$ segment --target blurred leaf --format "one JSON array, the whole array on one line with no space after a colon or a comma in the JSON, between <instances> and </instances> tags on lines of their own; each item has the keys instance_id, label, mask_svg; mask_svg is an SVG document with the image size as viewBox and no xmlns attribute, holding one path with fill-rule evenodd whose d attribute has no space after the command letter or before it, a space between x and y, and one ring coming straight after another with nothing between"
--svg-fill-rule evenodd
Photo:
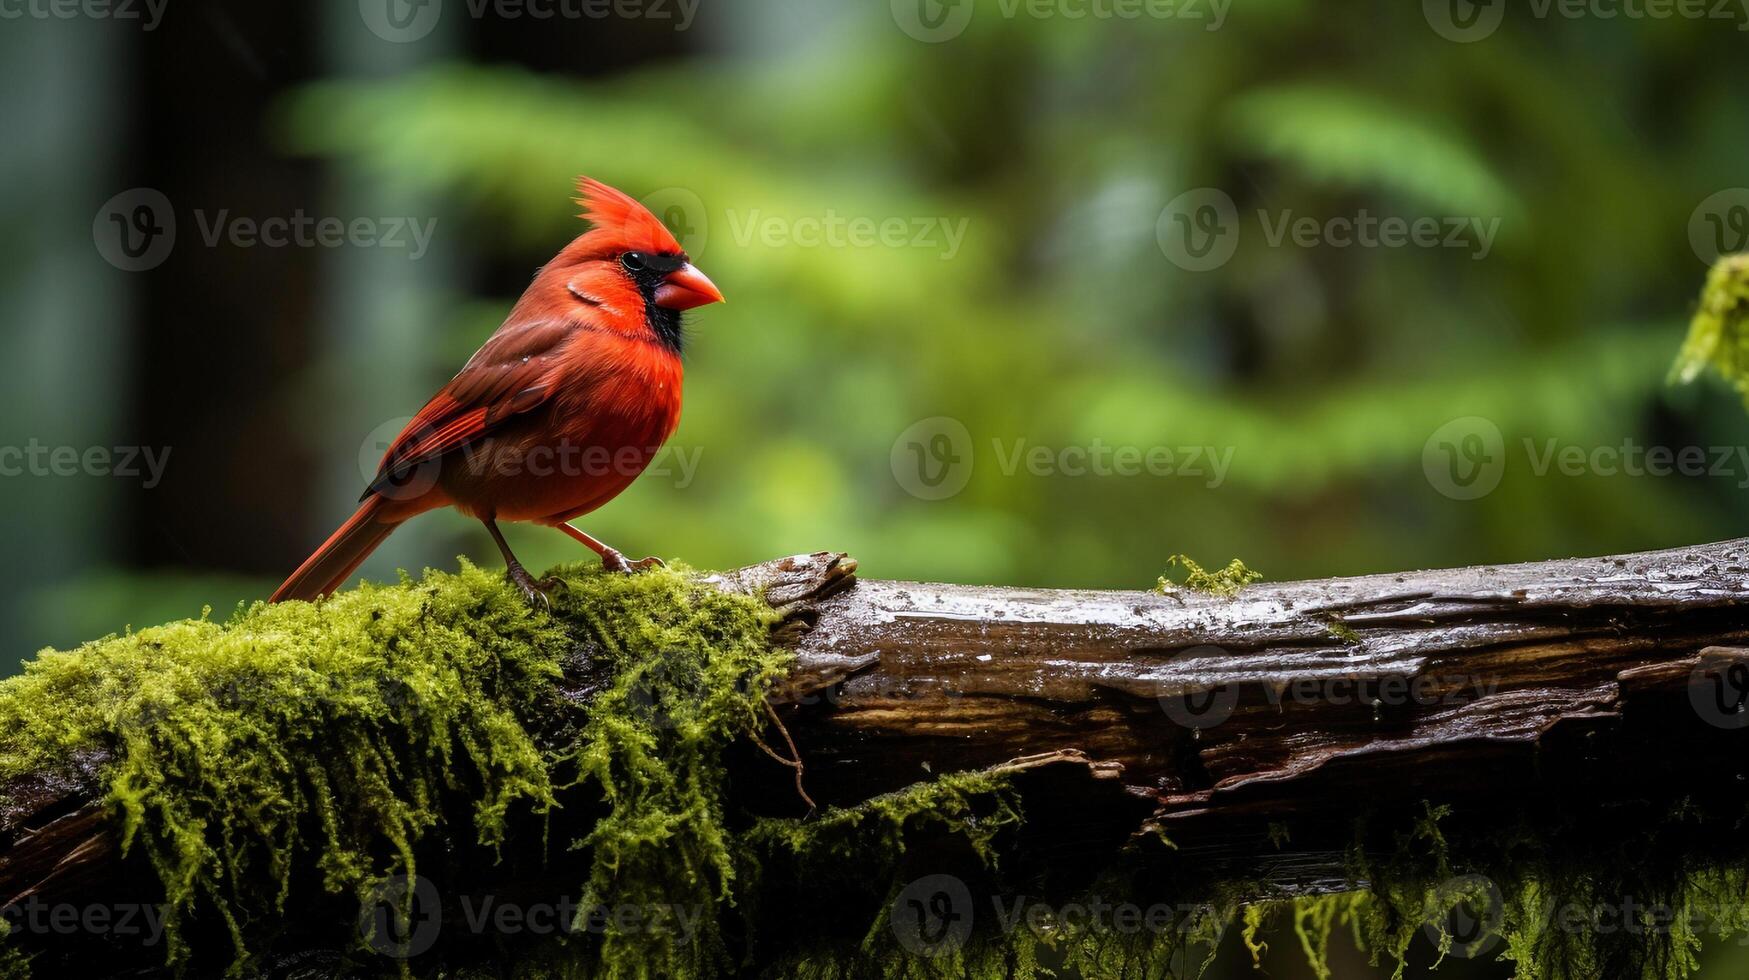
<instances>
[{"instance_id":1,"label":"blurred leaf","mask_svg":"<svg viewBox=\"0 0 1749 980\"><path fill-rule=\"evenodd\" d=\"M1446 215L1513 219L1522 214L1522 204L1475 149L1460 138L1429 122L1426 113L1341 89L1319 85L1297 85L1249 92L1236 99L1231 109L1232 135L1238 146L1254 154L1296 168L1314 182L1399 194L1412 204Z\"/></svg>"}]
</instances>

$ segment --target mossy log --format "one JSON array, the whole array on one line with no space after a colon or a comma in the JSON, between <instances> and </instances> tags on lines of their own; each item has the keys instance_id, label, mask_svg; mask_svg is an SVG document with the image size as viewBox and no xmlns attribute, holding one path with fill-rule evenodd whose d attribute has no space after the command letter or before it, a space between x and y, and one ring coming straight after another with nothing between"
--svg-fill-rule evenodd
<instances>
[{"instance_id":1,"label":"mossy log","mask_svg":"<svg viewBox=\"0 0 1749 980\"><path fill-rule=\"evenodd\" d=\"M1378 887L1383 863L1436 812L1457 815L1443 828L1452 841L1498 839L1502 826L1551 844L1536 860L1546 873L1556 852L1596 856L1598 841L1637 841L1682 813L1719 817L1715 832L1686 827L1655 842L1698 860L1740 862L1735 820L1748 806L1749 539L1646 554L1249 586L1232 598L1185 591L1066 591L859 580L847 555L798 556L704 578L707 587L760 597L776 611L771 633L796 659L768 695L801 757L807 803L769 750L742 739L723 758L733 812L809 825L952 773L1000 773L1025 821L1003 872L1049 894L1074 894L1114 867L1175 887L1238 888L1249 898L1278 898ZM106 815L106 750L98 746L0 784L0 908L24 901L75 902L124 875L121 830ZM564 699L585 705L610 682L585 646L562 658L557 690ZM910 870L962 865L936 848L912 842ZM768 895L763 914L786 914L786 899ZM1438 871L1450 870L1442 839Z\"/></svg>"},{"instance_id":2,"label":"mossy log","mask_svg":"<svg viewBox=\"0 0 1749 980\"><path fill-rule=\"evenodd\" d=\"M1661 552L1249 586L1233 599L1184 591L1070 591L863 581L811 606L798 649L798 672L836 681L829 689L791 695L786 720L806 760L810 792L823 803L847 803L942 772L989 766L1010 758L1074 754L1096 779L1076 798L1054 801L1092 829L1163 832L1176 846L1176 863L1220 865L1274 893L1355 888L1349 854L1355 820L1369 813L1413 810L1428 801L1463 804L1498 817L1583 812L1620 828L1645 827L1684 800L1730 810L1747 799L1749 721L1749 538Z\"/></svg>"}]
</instances>

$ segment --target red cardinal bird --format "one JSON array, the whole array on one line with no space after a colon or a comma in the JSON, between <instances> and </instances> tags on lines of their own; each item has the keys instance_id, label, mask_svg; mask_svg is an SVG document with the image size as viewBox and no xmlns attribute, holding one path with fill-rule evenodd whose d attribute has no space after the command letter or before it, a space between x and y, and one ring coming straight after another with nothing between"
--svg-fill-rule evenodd
<instances>
[{"instance_id":1,"label":"red cardinal bird","mask_svg":"<svg viewBox=\"0 0 1749 980\"><path fill-rule=\"evenodd\" d=\"M449 383L434 396L391 444L356 513L286 580L269 600L310 599L335 591L400 523L427 510L449 505L483 522L507 561L507 576L534 602L545 602L544 583L537 583L511 553L495 521L530 521L558 528L596 552L610 570L629 572L661 563L653 557L634 562L567 522L609 502L637 477L677 426L681 407L681 311L724 300L658 219L631 197L596 180L579 179L583 217L593 224L540 270L504 322Z\"/></svg>"}]
</instances>

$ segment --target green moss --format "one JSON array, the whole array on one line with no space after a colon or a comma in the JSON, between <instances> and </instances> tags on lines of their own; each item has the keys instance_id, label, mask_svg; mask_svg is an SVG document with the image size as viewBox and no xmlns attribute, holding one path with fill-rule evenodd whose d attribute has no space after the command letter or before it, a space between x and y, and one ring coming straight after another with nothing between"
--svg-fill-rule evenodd
<instances>
[{"instance_id":1,"label":"green moss","mask_svg":"<svg viewBox=\"0 0 1749 980\"><path fill-rule=\"evenodd\" d=\"M1009 771L1001 769L954 773L870 799L852 808L830 808L808 821L766 819L756 822L743 838L744 864L766 879L750 896L770 890L819 890L818 901L842 901L853 893L868 910L867 927L853 958L834 950L816 948L788 957L778 972L783 975L820 978L863 976L964 976L975 961L1029 959L1030 951L1006 945L999 951L984 947L951 950L944 956L920 960L896 944L889 913L907 878L902 872L908 841L923 834L959 840L982 866L992 868L997 864L998 837L1022 824L1018 795L1009 783ZM763 911L750 905L745 911L751 918Z\"/></svg>"},{"instance_id":2,"label":"green moss","mask_svg":"<svg viewBox=\"0 0 1749 980\"><path fill-rule=\"evenodd\" d=\"M1452 809L1426 805L1422 816L1396 837L1395 849L1382 861L1366 861L1357 844L1349 877L1371 882L1365 890L1257 904L1244 914L1246 943L1260 960L1258 936L1269 922L1288 916L1304 957L1319 978L1330 978L1329 942L1336 929L1349 930L1356 947L1370 954L1373 965L1390 964L1394 977L1403 978L1419 936L1433 955L1432 969L1450 957L1510 962L1515 980L1585 980L1601 976L1658 980L1683 980L1699 972L1698 952L1706 938L1740 942L1749 936L1749 868L1714 858L1682 856L1695 828L1678 820L1623 841L1561 843L1565 835L1533 834L1512 825L1486 825L1485 839L1465 841L1462 856L1444 828ZM1453 935L1452 923L1486 924Z\"/></svg>"},{"instance_id":3,"label":"green moss","mask_svg":"<svg viewBox=\"0 0 1749 980\"><path fill-rule=\"evenodd\" d=\"M184 927L197 911L219 915L231 938L230 970L241 974L298 887L369 900L385 877L418 874L421 844L500 849L512 817L550 812L560 794L599 801L600 817L577 846L588 850L585 901L611 894L613 902L725 900L733 871L722 829L722 768L714 753L753 724L764 687L787 663L765 643L771 614L762 602L705 588L678 570L623 577L566 569L553 616L533 613L500 575L464 564L460 573L346 592L321 603L258 604L221 625L202 618L105 638L67 652L45 651L20 676L0 682L0 779L68 765L80 753L102 752L109 805L129 854L144 853L163 884L168 960L180 968L191 960ZM594 953L615 972L643 974L710 947L710 935L680 954L608 928ZM581 649L605 672L591 699L560 696L561 662Z\"/></svg>"},{"instance_id":4,"label":"green moss","mask_svg":"<svg viewBox=\"0 0 1749 980\"><path fill-rule=\"evenodd\" d=\"M31 974L29 959L20 951L7 945L5 941L11 931L11 925L3 919L0 919L0 980L28 980Z\"/></svg>"},{"instance_id":5,"label":"green moss","mask_svg":"<svg viewBox=\"0 0 1749 980\"><path fill-rule=\"evenodd\" d=\"M733 902L737 855L726 826L724 801L728 788L720 754L729 743L761 723L760 704L769 685L787 670L791 656L771 649L766 638L774 614L762 603L704 588L677 574L596 577L588 590L575 590L558 605L561 615L584 624L605 648L597 656L613 669L613 681L594 701L581 734L563 762L576 771L573 782L608 801L608 811L576 846L588 849L591 867L582 903L677 908L697 913L701 930L691 942L678 943L662 932L609 926L602 936L600 960L605 976L702 976L717 973L725 954L718 926L720 912Z\"/></svg>"},{"instance_id":6,"label":"green moss","mask_svg":"<svg viewBox=\"0 0 1749 980\"><path fill-rule=\"evenodd\" d=\"M416 872L412 845L439 822L436 799L465 784L474 799L472 833L484 844L499 842L507 810L517 802L538 809L552 804L545 760L518 717L545 697L569 641L557 622L529 615L497 577L470 566L453 576L432 576L416 587L365 587L321 604L258 605L225 625L195 619L99 640L68 652L46 651L0 689L0 779L54 766L85 750L109 754L107 803L116 815L125 850L143 850L163 882L169 962L183 964L182 921L198 903L206 903L228 924L240 969L247 961L244 933L250 922L282 913L296 863L311 858L327 891L362 890L381 875Z\"/></svg>"},{"instance_id":7,"label":"green moss","mask_svg":"<svg viewBox=\"0 0 1749 980\"><path fill-rule=\"evenodd\" d=\"M1009 783L1008 771L999 769L945 774L933 780L873 798L853 808L832 808L810 821L761 819L747 835L747 844L757 853L785 852L805 862L834 861L875 854L893 858L903 853L906 832L928 822L964 839L981 859L994 865L996 835L1021 823L1019 800Z\"/></svg>"},{"instance_id":8,"label":"green moss","mask_svg":"<svg viewBox=\"0 0 1749 980\"><path fill-rule=\"evenodd\" d=\"M1512 976L1521 980L1580 980L1602 976L1660 980L1682 980L1699 972L1698 954L1704 937L1739 940L1749 934L1744 876L1707 871L1692 876L1667 892L1634 896L1644 907L1620 920L1622 894L1575 877L1555 884L1536 877L1510 879L1504 895L1497 880L1479 875L1463 876L1414 889L1401 886L1305 898L1259 906L1259 926L1284 914L1292 916L1293 929L1312 971L1322 980L1332 977L1327 950L1335 929L1350 929L1356 947L1371 954L1375 966L1388 959L1397 978L1404 976L1416 936L1426 936L1439 961L1454 956L1512 962ZM1447 927L1460 907L1465 918L1484 917L1491 927L1472 937L1456 938ZM1260 945L1247 912L1247 946Z\"/></svg>"},{"instance_id":9,"label":"green moss","mask_svg":"<svg viewBox=\"0 0 1749 980\"><path fill-rule=\"evenodd\" d=\"M1721 257L1712 267L1688 332L1670 372L1671 383L1690 383L1709 365L1735 387L1749 407L1749 330L1744 329L1749 323L1749 253Z\"/></svg>"},{"instance_id":10,"label":"green moss","mask_svg":"<svg viewBox=\"0 0 1749 980\"><path fill-rule=\"evenodd\" d=\"M1182 585L1173 582L1165 575L1159 576L1155 590L1162 593L1171 593L1181 588L1225 598L1235 597L1246 586L1262 578L1262 574L1250 569L1239 559L1233 558L1225 568L1212 572L1206 570L1187 556L1178 553L1168 559L1168 567L1182 567L1185 571L1185 579Z\"/></svg>"},{"instance_id":11,"label":"green moss","mask_svg":"<svg viewBox=\"0 0 1749 980\"><path fill-rule=\"evenodd\" d=\"M1471 815L1467 833L1455 833L1451 809L1429 805L1384 838L1383 859L1362 845L1382 836L1357 823L1347 876L1366 890L1280 902L1255 902L1256 883L1165 878L1140 856L1172 854L1144 834L1111 869L1086 869L1090 880L1054 886L1026 876L1026 830L1013 767L949 775L803 820L749 819L727 782L724 751L763 723L760 702L790 658L767 643L773 614L760 600L717 592L681 569L625 577L569 567L551 615L531 612L499 575L464 565L459 573L348 592L320 604L254 605L221 625L200 618L42 654L22 676L0 682L0 780L100 757L108 807L131 857L162 882L170 964L191 973L254 973L290 923L303 931L294 947L351 949L335 972L469 973L606 977L696 977L755 971L778 976L1194 976L1207 968L1224 929L1237 921L1254 959L1266 957L1268 923L1285 918L1314 973L1328 979L1330 938L1340 929L1401 976L1419 936L1440 956L1505 957L1523 980L1607 975L1672 980L1693 975L1703 937L1749 934L1749 866L1729 855L1690 858L1696 812L1681 807L1610 852L1574 833L1524 830L1500 814ZM466 894L548 879L580 904L682 909L692 927L684 936L609 919L593 931L554 937L460 937L403 967L368 950L350 915L394 874L420 875ZM892 918L896 900L921 875L959 874L984 905L966 942L933 957L906 949ZM1065 918L998 927L988 901L1047 894L1060 906L1088 897L1194 909L1171 930L1121 933ZM1658 929L1562 928L1561 909L1607 909L1622 896L1677 913ZM1457 906L1492 909L1497 940L1467 945L1440 925ZM1238 588L1256 576L1237 562L1212 577L1184 559L1188 587ZM0 938L0 978L29 972L22 946ZM1277 848L1290 840L1287 822L1267 829ZM326 920L316 896L345 913Z\"/></svg>"},{"instance_id":12,"label":"green moss","mask_svg":"<svg viewBox=\"0 0 1749 980\"><path fill-rule=\"evenodd\" d=\"M1350 626L1338 614L1330 614L1320 619L1333 636L1345 643L1357 645L1363 644L1363 640L1359 633Z\"/></svg>"},{"instance_id":13,"label":"green moss","mask_svg":"<svg viewBox=\"0 0 1749 980\"><path fill-rule=\"evenodd\" d=\"M1291 830L1284 822L1271 821L1266 828L1269 842L1278 851L1291 842Z\"/></svg>"}]
</instances>

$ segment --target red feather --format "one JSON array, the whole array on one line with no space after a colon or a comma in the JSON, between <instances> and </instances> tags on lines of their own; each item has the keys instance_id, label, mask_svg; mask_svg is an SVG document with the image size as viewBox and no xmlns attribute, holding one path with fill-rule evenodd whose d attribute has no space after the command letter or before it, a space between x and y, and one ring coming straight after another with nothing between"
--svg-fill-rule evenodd
<instances>
[{"instance_id":1,"label":"red feather","mask_svg":"<svg viewBox=\"0 0 1749 980\"><path fill-rule=\"evenodd\" d=\"M312 598L338 588L395 526L418 513L448 504L483 520L520 520L557 525L599 507L631 483L678 424L683 372L678 354L648 319L653 295L619 261L630 251L685 257L661 222L631 196L584 177L578 182L585 216L593 225L543 267L500 327L458 373L431 398L388 448L358 512L282 585L272 599Z\"/></svg>"}]
</instances>

